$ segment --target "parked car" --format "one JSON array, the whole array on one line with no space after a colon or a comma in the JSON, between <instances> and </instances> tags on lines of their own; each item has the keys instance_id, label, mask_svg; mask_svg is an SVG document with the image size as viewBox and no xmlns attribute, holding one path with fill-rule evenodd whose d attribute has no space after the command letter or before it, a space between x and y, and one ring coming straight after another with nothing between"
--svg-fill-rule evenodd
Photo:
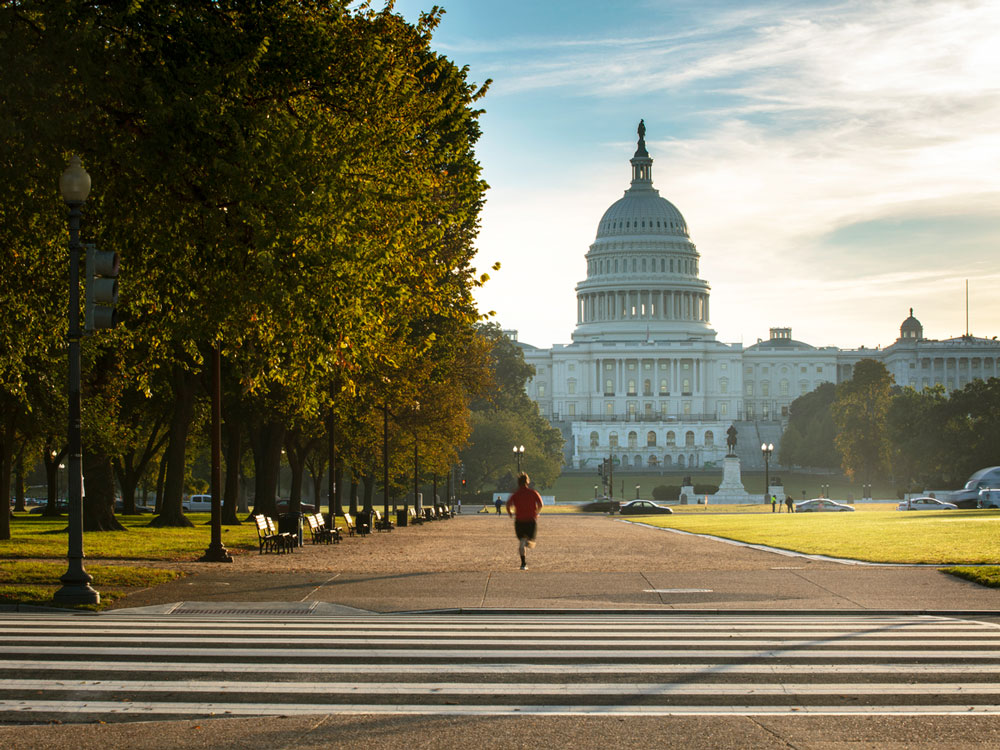
<instances>
[{"instance_id":1,"label":"parked car","mask_svg":"<svg viewBox=\"0 0 1000 750\"><path fill-rule=\"evenodd\" d=\"M947 501L954 503L958 508L967 509L974 509L980 507L980 490L1000 487L1000 466L993 466L979 470L971 475L962 489L951 493Z\"/></svg>"},{"instance_id":2,"label":"parked car","mask_svg":"<svg viewBox=\"0 0 1000 750\"><path fill-rule=\"evenodd\" d=\"M826 498L817 498L795 503L795 512L854 512L855 508L853 506Z\"/></svg>"},{"instance_id":3,"label":"parked car","mask_svg":"<svg viewBox=\"0 0 1000 750\"><path fill-rule=\"evenodd\" d=\"M603 498L594 501L588 502L580 506L580 510L586 512L602 512L607 513L611 508L611 500L607 498Z\"/></svg>"},{"instance_id":4,"label":"parked car","mask_svg":"<svg viewBox=\"0 0 1000 750\"><path fill-rule=\"evenodd\" d=\"M620 514L624 515L629 514L635 515L670 514L674 513L672 509L647 500L633 500L621 505L620 510Z\"/></svg>"},{"instance_id":5,"label":"parked car","mask_svg":"<svg viewBox=\"0 0 1000 750\"><path fill-rule=\"evenodd\" d=\"M288 511L290 501L287 499L278 499L276 502L276 512L280 514ZM300 512L311 514L316 512L315 506L312 504L304 502L300 502Z\"/></svg>"},{"instance_id":6,"label":"parked car","mask_svg":"<svg viewBox=\"0 0 1000 750\"><path fill-rule=\"evenodd\" d=\"M150 514L155 512L154 508L137 504L135 507L135 514ZM120 514L124 512L124 502L121 500L116 500L114 507L114 513Z\"/></svg>"},{"instance_id":7,"label":"parked car","mask_svg":"<svg viewBox=\"0 0 1000 750\"><path fill-rule=\"evenodd\" d=\"M896 510L940 510L957 509L958 506L954 503L946 502L930 497L918 497L899 503Z\"/></svg>"},{"instance_id":8,"label":"parked car","mask_svg":"<svg viewBox=\"0 0 1000 750\"><path fill-rule=\"evenodd\" d=\"M68 510L68 503L63 501L57 501L55 508L58 513L66 513ZM48 506L47 504L34 507L28 512L31 514L41 514L45 512Z\"/></svg>"},{"instance_id":9,"label":"parked car","mask_svg":"<svg viewBox=\"0 0 1000 750\"><path fill-rule=\"evenodd\" d=\"M198 494L192 495L182 502L182 510L185 512L211 512L212 496L208 494Z\"/></svg>"},{"instance_id":10,"label":"parked car","mask_svg":"<svg viewBox=\"0 0 1000 750\"><path fill-rule=\"evenodd\" d=\"M994 488L990 488L988 489L981 489L979 492L979 497L978 508L1000 508L1000 489Z\"/></svg>"}]
</instances>

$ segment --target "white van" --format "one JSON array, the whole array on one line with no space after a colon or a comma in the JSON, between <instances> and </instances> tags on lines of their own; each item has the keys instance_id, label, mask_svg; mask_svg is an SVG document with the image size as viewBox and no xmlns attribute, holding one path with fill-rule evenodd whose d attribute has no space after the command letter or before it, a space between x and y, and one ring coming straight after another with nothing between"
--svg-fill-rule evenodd
<instances>
[{"instance_id":1,"label":"white van","mask_svg":"<svg viewBox=\"0 0 1000 750\"><path fill-rule=\"evenodd\" d=\"M182 508L184 512L211 512L212 502L212 496L206 494L190 495L182 504Z\"/></svg>"},{"instance_id":2,"label":"white van","mask_svg":"<svg viewBox=\"0 0 1000 750\"><path fill-rule=\"evenodd\" d=\"M978 508L1000 508L1000 489L983 488L979 492Z\"/></svg>"}]
</instances>

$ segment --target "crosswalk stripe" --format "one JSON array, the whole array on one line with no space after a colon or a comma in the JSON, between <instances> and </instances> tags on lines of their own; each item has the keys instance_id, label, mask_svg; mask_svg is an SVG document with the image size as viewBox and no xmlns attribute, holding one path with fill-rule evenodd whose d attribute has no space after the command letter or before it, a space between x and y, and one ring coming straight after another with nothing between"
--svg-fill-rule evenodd
<instances>
[{"instance_id":1,"label":"crosswalk stripe","mask_svg":"<svg viewBox=\"0 0 1000 750\"><path fill-rule=\"evenodd\" d=\"M1000 712L1000 629L991 623L936 616L846 616L606 615L407 615L340 617L243 617L66 614L39 616L0 615L0 721L47 721L53 718L141 720L153 717L270 716L342 713L473 715L938 715Z\"/></svg>"}]
</instances>

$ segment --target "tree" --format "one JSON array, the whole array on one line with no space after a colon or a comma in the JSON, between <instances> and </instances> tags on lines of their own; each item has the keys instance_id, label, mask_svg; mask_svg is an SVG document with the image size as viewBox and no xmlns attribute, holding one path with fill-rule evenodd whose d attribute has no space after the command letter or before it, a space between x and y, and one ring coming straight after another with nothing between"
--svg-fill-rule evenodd
<instances>
[{"instance_id":1,"label":"tree","mask_svg":"<svg viewBox=\"0 0 1000 750\"><path fill-rule=\"evenodd\" d=\"M523 353L502 331L495 323L479 327L480 335L489 346L490 357L489 370L492 376L492 388L472 404L472 432L468 447L462 451L461 456L469 491L490 489L505 481L509 482L515 470L512 446L525 445L523 468L537 486L545 488L559 476L562 463L563 438L559 430L552 427L539 413L536 405L526 394L525 383L534 373L534 368L524 362Z\"/></svg>"},{"instance_id":2,"label":"tree","mask_svg":"<svg viewBox=\"0 0 1000 750\"><path fill-rule=\"evenodd\" d=\"M836 386L832 383L823 383L814 390L795 399L790 406L788 426L782 438L779 459L782 464L788 466L794 465L828 469L835 469L841 466L841 459L835 444L836 427L833 422L830 409L836 395Z\"/></svg>"},{"instance_id":3,"label":"tree","mask_svg":"<svg viewBox=\"0 0 1000 750\"><path fill-rule=\"evenodd\" d=\"M887 418L891 397L892 377L881 362L864 358L855 364L853 378L836 385L836 399L831 406L831 414L838 431L835 443L843 458L843 468L849 477L859 476L863 482L870 483L876 474L888 468L890 455L890 448L887 433Z\"/></svg>"}]
</instances>

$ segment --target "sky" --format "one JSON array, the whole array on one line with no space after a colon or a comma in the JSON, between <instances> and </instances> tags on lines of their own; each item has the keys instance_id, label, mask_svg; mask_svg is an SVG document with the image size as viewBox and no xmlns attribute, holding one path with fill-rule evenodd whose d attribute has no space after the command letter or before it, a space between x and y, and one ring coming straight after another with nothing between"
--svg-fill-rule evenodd
<instances>
[{"instance_id":1,"label":"sky","mask_svg":"<svg viewBox=\"0 0 1000 750\"><path fill-rule=\"evenodd\" d=\"M541 347L570 342L576 319L575 285L586 277L585 256L603 213L629 186L637 123L644 118L655 187L681 211L701 257L700 274L711 286L711 322L721 342L753 344L773 327L791 327L793 338L818 346L888 346L912 307L928 338L946 339L966 332L966 280L969 288L969 331L978 337L1000 335L1000 4L995 0L846 0L839 2L726 2L718 0L436 0L447 11L434 35L433 48L468 69L471 82L493 81L481 105L483 135L476 149L489 189L477 246L476 268L502 265L476 297L482 310L524 342ZM421 0L398 0L394 9L412 22L432 4Z\"/></svg>"}]
</instances>

